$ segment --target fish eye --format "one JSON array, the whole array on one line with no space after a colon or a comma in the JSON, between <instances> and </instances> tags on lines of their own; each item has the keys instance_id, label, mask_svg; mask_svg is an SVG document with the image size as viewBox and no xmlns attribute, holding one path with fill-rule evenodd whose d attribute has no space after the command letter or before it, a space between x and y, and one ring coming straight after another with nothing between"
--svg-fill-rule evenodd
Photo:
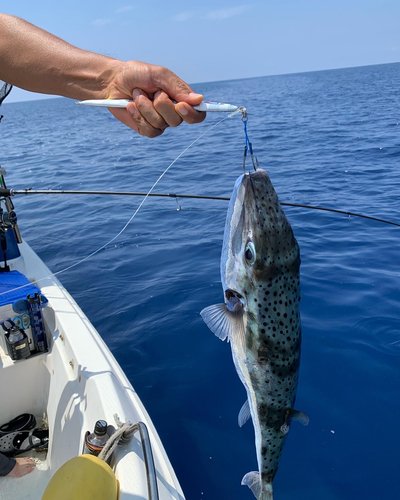
<instances>
[{"instance_id":1,"label":"fish eye","mask_svg":"<svg viewBox=\"0 0 400 500\"><path fill-rule=\"evenodd\" d=\"M255 260L256 258L256 254L254 245L252 241L249 241L246 245L244 254L247 264L251 266L254 265Z\"/></svg>"}]
</instances>

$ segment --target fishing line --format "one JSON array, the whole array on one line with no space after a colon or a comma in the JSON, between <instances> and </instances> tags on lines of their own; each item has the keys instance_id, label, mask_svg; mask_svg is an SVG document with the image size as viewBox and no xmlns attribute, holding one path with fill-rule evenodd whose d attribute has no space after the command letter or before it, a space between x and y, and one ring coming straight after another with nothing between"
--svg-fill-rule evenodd
<instances>
[{"instance_id":1,"label":"fishing line","mask_svg":"<svg viewBox=\"0 0 400 500\"><path fill-rule=\"evenodd\" d=\"M223 118L207 129L199 136L176 157L162 173L153 184L141 202L136 210L121 230L112 238L106 243L85 257L61 270L27 284L5 292L0 293L0 296L26 287L33 283L38 283L47 279L49 279L67 271L83 263L101 251L117 239L126 229L135 217L155 187L169 170L194 144L198 142L201 138L227 119L232 117L238 113L243 113L243 108L238 108L237 110Z\"/></svg>"}]
</instances>

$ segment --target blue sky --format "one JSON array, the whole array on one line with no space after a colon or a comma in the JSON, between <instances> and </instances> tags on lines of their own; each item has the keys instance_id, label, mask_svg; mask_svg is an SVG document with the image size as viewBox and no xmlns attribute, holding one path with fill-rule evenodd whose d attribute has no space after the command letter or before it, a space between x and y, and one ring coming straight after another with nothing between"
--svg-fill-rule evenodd
<instances>
[{"instance_id":1,"label":"blue sky","mask_svg":"<svg viewBox=\"0 0 400 500\"><path fill-rule=\"evenodd\" d=\"M216 0L199 2L178 0L145 2L90 0L49 1L45 0L14 0L8 3L3 11L23 18L82 48L125 60L136 59L168 67L189 83L193 83L375 64L400 61L400 0L289 0L254 2ZM9 97L8 102L43 97L15 89Z\"/></svg>"}]
</instances>

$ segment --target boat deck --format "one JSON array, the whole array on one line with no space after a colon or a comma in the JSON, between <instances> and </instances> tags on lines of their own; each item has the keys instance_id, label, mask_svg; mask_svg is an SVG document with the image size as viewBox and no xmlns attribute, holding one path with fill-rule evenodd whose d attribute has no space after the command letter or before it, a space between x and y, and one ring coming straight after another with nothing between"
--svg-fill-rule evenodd
<instances>
[{"instance_id":1,"label":"boat deck","mask_svg":"<svg viewBox=\"0 0 400 500\"><path fill-rule=\"evenodd\" d=\"M22 478L0 478L0 497L18 500L40 499L50 479L64 463L83 452L85 432L92 430L96 421L102 419L115 426L115 416L133 423L143 422L148 430L154 460L156 481L160 500L184 500L184 495L152 422L135 391L109 350L86 316L58 280L54 277L40 282L41 291L48 300L48 306L42 311L48 335L49 351L14 362L6 355L0 345L0 425L11 420L21 413L33 413L37 418L37 426L41 425L43 413L47 416L49 431L49 448L47 453L27 453L37 461L37 469ZM116 448L111 463L120 486L119 500L149 499L145 459L140 436L137 432L130 443ZM19 245L24 262L19 262L14 266L32 281L41 280L51 274L49 270L25 242Z\"/></svg>"},{"instance_id":2,"label":"boat deck","mask_svg":"<svg viewBox=\"0 0 400 500\"><path fill-rule=\"evenodd\" d=\"M43 494L45 487L52 477L52 473L48 466L47 459L47 452L42 452L38 453L34 452L30 452L18 456L29 456L36 464L36 468L29 474L20 478L14 478L4 477L0 478L1 498L31 500L39 500Z\"/></svg>"},{"instance_id":3,"label":"boat deck","mask_svg":"<svg viewBox=\"0 0 400 500\"><path fill-rule=\"evenodd\" d=\"M36 356L30 359L14 363L9 356L5 354L0 346L0 365L2 372L2 378L8 382L7 386L15 391L22 397L10 399L10 394L6 396L3 389L1 397L2 404L0 425L15 417L19 414L27 412L34 412L38 428L43 425L44 407L42 413L38 407L32 410L32 400L26 397L32 392L32 387L29 375L33 366L43 362L45 355ZM21 500L39 500L43 494L45 488L52 476L47 457L47 451L37 452L31 451L19 455L19 457L30 457L36 464L35 470L31 473L20 478L4 477L0 477L0 498L16 499ZM16 377L16 370L21 363L26 363L24 373L26 374ZM6 401L12 401L12 405L6 405Z\"/></svg>"}]
</instances>

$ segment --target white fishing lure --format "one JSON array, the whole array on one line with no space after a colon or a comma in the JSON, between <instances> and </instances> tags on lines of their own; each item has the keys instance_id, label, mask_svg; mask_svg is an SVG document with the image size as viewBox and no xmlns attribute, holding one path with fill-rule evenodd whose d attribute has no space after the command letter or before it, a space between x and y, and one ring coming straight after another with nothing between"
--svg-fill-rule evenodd
<instances>
[{"instance_id":1,"label":"white fishing lure","mask_svg":"<svg viewBox=\"0 0 400 500\"><path fill-rule=\"evenodd\" d=\"M127 104L135 101L127 99L101 99L97 100L87 100L76 102L76 104L80 104L90 106L100 107L117 108L126 108ZM233 105L225 103L209 102L204 101L199 105L193 106L197 111L212 112L233 112L238 110L238 106ZM175 104L177 102L173 101Z\"/></svg>"}]
</instances>

